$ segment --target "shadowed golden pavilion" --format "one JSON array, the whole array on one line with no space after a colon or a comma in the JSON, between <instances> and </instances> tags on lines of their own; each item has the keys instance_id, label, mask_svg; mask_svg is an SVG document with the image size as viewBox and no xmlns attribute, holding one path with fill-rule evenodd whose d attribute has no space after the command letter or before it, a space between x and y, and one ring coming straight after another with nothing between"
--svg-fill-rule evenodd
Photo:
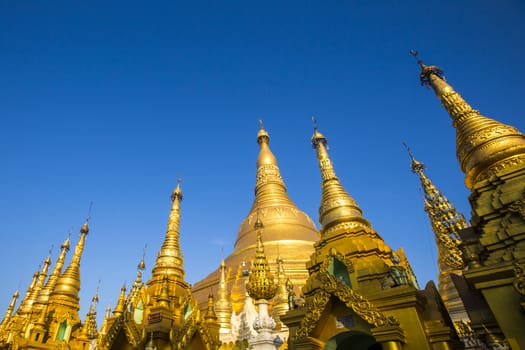
<instances>
[{"instance_id":1,"label":"shadowed golden pavilion","mask_svg":"<svg viewBox=\"0 0 525 350\"><path fill-rule=\"evenodd\" d=\"M215 349L384 349L525 349L525 162L525 136L515 128L484 116L470 106L445 80L441 68L426 65L413 53L421 68L421 83L432 88L448 114L456 131L457 158L470 194L472 217L469 223L424 172L425 166L410 153L412 171L418 175L423 191L424 209L428 215L438 250L438 287L431 280L421 289L402 248L393 249L374 228L348 190L341 183L328 152L328 141L315 124L311 141L317 155L322 188L317 229L312 220L289 197L275 157L270 148L270 136L261 123L256 139L260 149L256 162L255 197L247 216L240 225L233 252L205 278L192 286L186 281L183 253L180 246L180 228L183 195L180 180L171 196L172 203L163 244L159 249L150 280L143 281L144 259L139 262L135 282L121 288L117 304L106 310L102 325L96 325L98 291L85 317L79 316L80 264L90 230L88 219L82 227L70 261L66 264L66 257L71 245L69 238L62 244L60 253L54 264L48 256L23 295L16 291L11 301L5 300L7 311L0 324L0 349L146 349L150 350ZM344 141L335 139L335 147Z\"/></svg>"}]
</instances>

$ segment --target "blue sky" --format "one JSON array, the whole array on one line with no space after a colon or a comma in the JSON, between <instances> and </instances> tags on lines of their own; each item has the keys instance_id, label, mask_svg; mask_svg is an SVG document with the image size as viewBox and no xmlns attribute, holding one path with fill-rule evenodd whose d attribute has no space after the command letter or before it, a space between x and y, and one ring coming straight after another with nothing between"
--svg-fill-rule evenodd
<instances>
[{"instance_id":1,"label":"blue sky","mask_svg":"<svg viewBox=\"0 0 525 350\"><path fill-rule=\"evenodd\" d=\"M94 1L86 2L0 1L0 145L3 163L0 174L0 262L4 270L0 293L0 310L3 314L15 289L25 291L33 274L52 248L53 262L69 229L73 228L72 243L77 243L79 230L93 201L91 230L81 264L82 287L80 315L83 319L100 280L99 316L108 304L114 307L122 283L132 283L146 243L146 280L149 276L157 252L163 240L170 206L170 194L180 176L185 197L182 206L181 240L188 282L195 283L220 264L221 252L231 253L239 225L252 206L257 148L258 118L263 119L291 199L317 223L320 197L320 178L315 154L310 145L312 113L330 144L330 154L341 182L362 208L365 216L393 249L403 246L422 286L437 275L435 243L423 207L418 178L409 171L409 159L401 143L406 140L416 157L428 166L427 175L469 219L468 194L455 155L455 134L449 118L432 91L419 86L419 69L408 51L416 48L425 62L443 67L448 80L464 98L484 114L525 130L522 111L525 43L525 5L519 1L391 1L277 2L184 2Z\"/></svg>"}]
</instances>

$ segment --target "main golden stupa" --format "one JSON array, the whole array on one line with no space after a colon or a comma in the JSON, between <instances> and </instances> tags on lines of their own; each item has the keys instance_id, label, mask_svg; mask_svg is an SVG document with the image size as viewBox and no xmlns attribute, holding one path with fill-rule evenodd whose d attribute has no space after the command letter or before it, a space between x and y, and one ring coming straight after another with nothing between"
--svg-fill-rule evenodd
<instances>
[{"instance_id":1,"label":"main golden stupa","mask_svg":"<svg viewBox=\"0 0 525 350\"><path fill-rule=\"evenodd\" d=\"M422 290L402 248L395 250L386 243L338 177L335 164L328 153L328 141L315 124L311 141L317 157L322 188L317 229L313 222L289 197L276 158L270 149L270 136L261 123L256 139L260 149L256 162L255 198L246 218L240 224L233 251L207 277L191 286L187 281L180 241L180 228L183 194L180 182L175 187L165 235L149 280L143 281L144 260L139 261L135 282L114 293L120 295L115 307L106 309L103 324L97 325L97 292L84 319L79 316L80 264L89 231L89 220L82 226L70 260L66 265L66 256L72 243L66 239L54 264L48 256L17 304L20 293L15 292L0 323L0 349L146 349L151 350L214 349L354 349L358 350L485 349L525 349L525 160L525 136L516 128L484 116L470 106L445 80L441 68L425 65L414 53L421 68L420 83L432 88L448 114L456 131L457 158L470 194L472 217L469 223L424 172L425 166L409 151L412 171L418 175L424 195L424 208L429 217L438 250L438 287L430 280Z\"/></svg>"}]
</instances>

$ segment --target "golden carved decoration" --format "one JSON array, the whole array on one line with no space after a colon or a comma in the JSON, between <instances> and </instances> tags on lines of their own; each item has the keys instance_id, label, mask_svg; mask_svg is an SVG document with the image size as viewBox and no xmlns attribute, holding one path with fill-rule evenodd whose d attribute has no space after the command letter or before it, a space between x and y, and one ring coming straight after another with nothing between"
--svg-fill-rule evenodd
<instances>
[{"instance_id":1,"label":"golden carved decoration","mask_svg":"<svg viewBox=\"0 0 525 350\"><path fill-rule=\"evenodd\" d=\"M308 336L318 323L325 308L332 295L335 296L360 317L374 327L391 326L395 327L399 326L399 321L393 317L385 315L365 298L328 272L328 268L333 258L335 258L345 265L350 273L353 271L353 263L348 259L332 248L323 262L318 273L309 277L317 280L319 287L312 296L306 298L306 305L307 311L297 331L294 339L304 338Z\"/></svg>"},{"instance_id":2,"label":"golden carved decoration","mask_svg":"<svg viewBox=\"0 0 525 350\"><path fill-rule=\"evenodd\" d=\"M438 248L438 261L440 265L440 270L446 269L444 265L449 268L461 270L466 266L460 248L459 232L468 227L468 225L463 214L457 212L456 208L450 202L435 186L429 178L424 174L425 165L421 162L415 159L407 144L405 146L411 159L411 171L419 176L424 195L424 208L429 217Z\"/></svg>"},{"instance_id":3,"label":"golden carved decoration","mask_svg":"<svg viewBox=\"0 0 525 350\"><path fill-rule=\"evenodd\" d=\"M518 263L514 263L514 268L515 278L513 282L513 286L518 293L523 296L525 296L525 266L523 266L523 264Z\"/></svg>"},{"instance_id":4,"label":"golden carved decoration","mask_svg":"<svg viewBox=\"0 0 525 350\"><path fill-rule=\"evenodd\" d=\"M246 286L247 291L251 298L255 300L265 299L266 300L272 299L275 295L277 287L274 282L274 278L270 271L267 259L264 250L261 233L263 225L259 218L258 218L255 224L255 228L257 231L257 246L255 259L253 260L250 274L248 282Z\"/></svg>"}]
</instances>

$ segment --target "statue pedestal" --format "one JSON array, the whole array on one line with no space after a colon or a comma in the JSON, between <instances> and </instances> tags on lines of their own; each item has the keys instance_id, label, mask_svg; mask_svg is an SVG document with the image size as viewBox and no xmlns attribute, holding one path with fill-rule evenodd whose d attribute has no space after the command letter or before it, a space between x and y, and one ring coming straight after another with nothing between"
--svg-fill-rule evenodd
<instances>
[{"instance_id":1,"label":"statue pedestal","mask_svg":"<svg viewBox=\"0 0 525 350\"><path fill-rule=\"evenodd\" d=\"M268 301L264 299L256 300L256 304L259 311L252 327L257 331L258 335L250 339L249 343L253 348L255 350L275 350L275 346L273 337L272 332L275 327L275 321L269 316L268 311Z\"/></svg>"}]
</instances>

